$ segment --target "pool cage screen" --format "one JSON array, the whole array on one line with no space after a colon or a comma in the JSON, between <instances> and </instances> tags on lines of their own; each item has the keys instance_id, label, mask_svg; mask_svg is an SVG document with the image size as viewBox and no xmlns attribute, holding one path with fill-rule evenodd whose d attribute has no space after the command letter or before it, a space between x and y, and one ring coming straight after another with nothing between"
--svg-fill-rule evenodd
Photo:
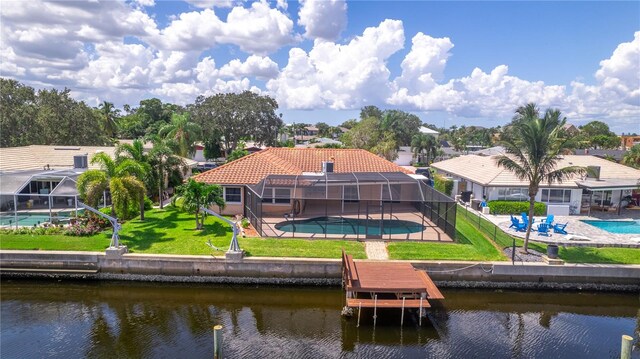
<instances>
[{"instance_id":1,"label":"pool cage screen","mask_svg":"<svg viewBox=\"0 0 640 359\"><path fill-rule=\"evenodd\" d=\"M290 175L270 175L259 183L245 188L245 215L261 236L270 237L294 237L317 238L434 240L453 240L455 236L456 203L453 199L435 190L420 179L400 172L383 173L375 172L360 173L333 173Z\"/></svg>"}]
</instances>

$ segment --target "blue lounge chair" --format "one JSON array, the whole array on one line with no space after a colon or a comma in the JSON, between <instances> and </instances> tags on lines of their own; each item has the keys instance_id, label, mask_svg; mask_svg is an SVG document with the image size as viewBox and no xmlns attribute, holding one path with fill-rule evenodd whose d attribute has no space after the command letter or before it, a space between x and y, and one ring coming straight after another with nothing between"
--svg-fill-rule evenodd
<instances>
[{"instance_id":1,"label":"blue lounge chair","mask_svg":"<svg viewBox=\"0 0 640 359\"><path fill-rule=\"evenodd\" d=\"M547 215L547 217L545 221L549 226L553 226L554 219L554 215L550 214L551 215Z\"/></svg>"},{"instance_id":2,"label":"blue lounge chair","mask_svg":"<svg viewBox=\"0 0 640 359\"><path fill-rule=\"evenodd\" d=\"M538 225L538 230L537 228L538 235L542 235L549 236L549 224L543 222Z\"/></svg>"},{"instance_id":3,"label":"blue lounge chair","mask_svg":"<svg viewBox=\"0 0 640 359\"><path fill-rule=\"evenodd\" d=\"M521 214L522 220L525 224L525 227L528 222L528 217L527 213L523 212ZM535 218L533 218L532 223L532 224L535 223Z\"/></svg>"},{"instance_id":4,"label":"blue lounge chair","mask_svg":"<svg viewBox=\"0 0 640 359\"><path fill-rule=\"evenodd\" d=\"M526 223L521 223L518 219L513 216L511 216L511 224L509 227L509 228L513 228L517 231L525 231L527 226L526 227Z\"/></svg>"},{"instance_id":5,"label":"blue lounge chair","mask_svg":"<svg viewBox=\"0 0 640 359\"><path fill-rule=\"evenodd\" d=\"M568 222L564 224L555 224L553 227L554 233L563 234L565 235L569 233L566 232L566 228L568 224Z\"/></svg>"}]
</instances>

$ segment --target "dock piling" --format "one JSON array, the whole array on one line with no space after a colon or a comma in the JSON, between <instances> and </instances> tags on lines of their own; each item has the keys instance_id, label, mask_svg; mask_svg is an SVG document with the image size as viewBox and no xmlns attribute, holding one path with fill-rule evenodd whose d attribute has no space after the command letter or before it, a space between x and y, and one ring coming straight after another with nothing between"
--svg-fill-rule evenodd
<instances>
[{"instance_id":1,"label":"dock piling","mask_svg":"<svg viewBox=\"0 0 640 359\"><path fill-rule=\"evenodd\" d=\"M373 317L374 321L374 328L376 324L377 314L377 293L374 297L374 313Z\"/></svg>"},{"instance_id":2,"label":"dock piling","mask_svg":"<svg viewBox=\"0 0 640 359\"><path fill-rule=\"evenodd\" d=\"M627 335L622 335L621 350L621 359L630 359L631 357L632 345L633 339L631 336Z\"/></svg>"},{"instance_id":3,"label":"dock piling","mask_svg":"<svg viewBox=\"0 0 640 359\"><path fill-rule=\"evenodd\" d=\"M403 326L404 317L405 307L405 299L407 298L403 297L402 305L401 320L401 326Z\"/></svg>"},{"instance_id":4,"label":"dock piling","mask_svg":"<svg viewBox=\"0 0 640 359\"><path fill-rule=\"evenodd\" d=\"M361 310L362 302L359 302L358 318L357 323L357 327L359 327L360 320L361 314Z\"/></svg>"},{"instance_id":5,"label":"dock piling","mask_svg":"<svg viewBox=\"0 0 640 359\"><path fill-rule=\"evenodd\" d=\"M422 311L423 303L423 299L421 296L420 300L419 315L419 326L421 326L422 320Z\"/></svg>"},{"instance_id":6,"label":"dock piling","mask_svg":"<svg viewBox=\"0 0 640 359\"><path fill-rule=\"evenodd\" d=\"M214 331L214 359L222 359L222 332L223 326L221 325L217 325L213 327Z\"/></svg>"}]
</instances>

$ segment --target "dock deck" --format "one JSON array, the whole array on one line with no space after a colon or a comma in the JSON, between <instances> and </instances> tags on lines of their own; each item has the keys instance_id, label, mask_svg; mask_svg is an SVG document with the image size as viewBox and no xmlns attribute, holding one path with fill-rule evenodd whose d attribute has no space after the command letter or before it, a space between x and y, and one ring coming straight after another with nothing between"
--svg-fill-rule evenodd
<instances>
[{"instance_id":1,"label":"dock deck","mask_svg":"<svg viewBox=\"0 0 640 359\"><path fill-rule=\"evenodd\" d=\"M394 308L429 308L431 305L428 300L440 300L445 298L426 272L414 268L410 263L394 262L354 262L352 257L343 252L343 281L346 292L346 306L353 308L361 307Z\"/></svg>"}]
</instances>

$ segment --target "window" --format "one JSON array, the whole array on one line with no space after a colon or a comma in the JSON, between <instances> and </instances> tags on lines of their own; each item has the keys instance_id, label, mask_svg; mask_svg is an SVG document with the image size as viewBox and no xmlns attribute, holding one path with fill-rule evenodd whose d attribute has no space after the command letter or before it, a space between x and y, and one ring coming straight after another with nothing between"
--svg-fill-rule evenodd
<instances>
[{"instance_id":1,"label":"window","mask_svg":"<svg viewBox=\"0 0 640 359\"><path fill-rule=\"evenodd\" d=\"M284 204L290 204L290 189L286 188L269 188L264 190L264 196L262 200L263 203Z\"/></svg>"},{"instance_id":2,"label":"window","mask_svg":"<svg viewBox=\"0 0 640 359\"><path fill-rule=\"evenodd\" d=\"M498 200L513 201L529 201L528 189L526 188L498 188Z\"/></svg>"},{"instance_id":3,"label":"window","mask_svg":"<svg viewBox=\"0 0 640 359\"><path fill-rule=\"evenodd\" d=\"M541 198L542 202L549 203L570 203L571 199L571 189L542 189L542 194Z\"/></svg>"},{"instance_id":4,"label":"window","mask_svg":"<svg viewBox=\"0 0 640 359\"><path fill-rule=\"evenodd\" d=\"M224 192L225 202L230 203L241 203L241 188L237 187L224 187Z\"/></svg>"}]
</instances>

